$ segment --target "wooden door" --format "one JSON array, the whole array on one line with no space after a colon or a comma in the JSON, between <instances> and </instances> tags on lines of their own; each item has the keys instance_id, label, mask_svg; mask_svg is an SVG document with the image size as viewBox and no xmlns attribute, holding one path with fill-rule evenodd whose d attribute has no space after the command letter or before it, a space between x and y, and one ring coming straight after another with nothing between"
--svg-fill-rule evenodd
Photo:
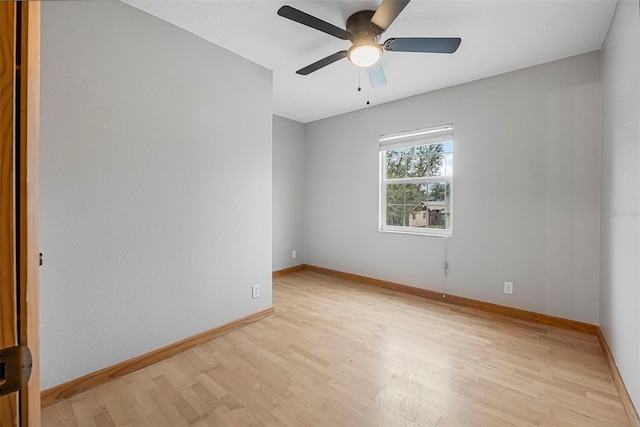
<instances>
[{"instance_id":1,"label":"wooden door","mask_svg":"<svg viewBox=\"0 0 640 427\"><path fill-rule=\"evenodd\" d=\"M18 344L25 344L30 348L33 359L33 367L29 383L18 392L0 397L0 426L38 426L40 422L40 403L38 313L38 272L39 258L37 241L38 211L38 174L40 26L40 2L0 1L0 349Z\"/></svg>"}]
</instances>

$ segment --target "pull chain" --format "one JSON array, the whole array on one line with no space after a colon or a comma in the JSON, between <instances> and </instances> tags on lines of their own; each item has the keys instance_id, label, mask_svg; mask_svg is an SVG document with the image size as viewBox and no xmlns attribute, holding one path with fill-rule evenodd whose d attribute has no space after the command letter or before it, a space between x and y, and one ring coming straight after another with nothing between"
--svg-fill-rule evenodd
<instances>
[{"instance_id":1,"label":"pull chain","mask_svg":"<svg viewBox=\"0 0 640 427\"><path fill-rule=\"evenodd\" d=\"M361 82L361 78L363 70L364 69L359 69L358 74L358 84L357 91L360 92L362 91ZM366 105L370 105L370 88L371 87L367 86L366 101Z\"/></svg>"}]
</instances>

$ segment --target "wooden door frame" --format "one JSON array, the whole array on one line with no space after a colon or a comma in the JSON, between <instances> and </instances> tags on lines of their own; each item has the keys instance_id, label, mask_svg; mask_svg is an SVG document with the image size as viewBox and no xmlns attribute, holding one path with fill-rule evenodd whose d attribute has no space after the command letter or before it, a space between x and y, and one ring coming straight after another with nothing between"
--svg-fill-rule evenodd
<instances>
[{"instance_id":1,"label":"wooden door frame","mask_svg":"<svg viewBox=\"0 0 640 427\"><path fill-rule=\"evenodd\" d=\"M17 313L17 281L15 239L16 235L15 204L14 193L15 189L14 180L15 136L14 132L15 114L14 108L15 102L14 96L15 78L14 66L16 59L15 45L16 41L16 4L12 2L0 2L0 140L0 349L18 344L18 337L16 321ZM8 422L18 418L18 403L16 394L0 397L0 425L4 426Z\"/></svg>"},{"instance_id":2,"label":"wooden door frame","mask_svg":"<svg viewBox=\"0 0 640 427\"><path fill-rule=\"evenodd\" d=\"M40 1L21 1L21 57L20 104L20 174L19 195L20 199L19 232L20 250L19 255L19 267L20 309L21 317L19 334L21 344L25 344L30 348L33 359L33 365L30 381L21 393L21 417L23 426L40 426L41 414L40 382L39 331L39 246L38 242L39 208L39 156L40 94Z\"/></svg>"},{"instance_id":3,"label":"wooden door frame","mask_svg":"<svg viewBox=\"0 0 640 427\"><path fill-rule=\"evenodd\" d=\"M38 272L39 262L38 239L39 98L40 88L40 1L0 1L0 21L3 25L0 32L0 87L3 93L0 102L0 208L0 279L0 306L2 310L2 327L0 331L0 348L12 344L25 344L30 348L33 359L33 367L29 383L19 392L3 399L1 406L3 411L9 411L10 415L1 415L0 425L40 426L39 317L39 293Z\"/></svg>"}]
</instances>

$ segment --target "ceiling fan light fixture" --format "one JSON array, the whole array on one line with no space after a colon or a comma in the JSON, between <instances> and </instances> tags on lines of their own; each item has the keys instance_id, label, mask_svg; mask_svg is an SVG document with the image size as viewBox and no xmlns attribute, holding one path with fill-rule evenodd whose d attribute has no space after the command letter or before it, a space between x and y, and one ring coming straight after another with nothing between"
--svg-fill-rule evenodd
<instances>
[{"instance_id":1,"label":"ceiling fan light fixture","mask_svg":"<svg viewBox=\"0 0 640 427\"><path fill-rule=\"evenodd\" d=\"M377 43L364 43L362 44L354 44L349 50L347 55L350 61L355 65L362 68L367 68L377 63L380 59L382 55L382 49Z\"/></svg>"},{"instance_id":2,"label":"ceiling fan light fixture","mask_svg":"<svg viewBox=\"0 0 640 427\"><path fill-rule=\"evenodd\" d=\"M353 43L350 49L336 52L296 71L297 74L306 76L340 60L347 57L351 63L360 68L365 68L372 87L378 87L387 83L386 77L380 61L383 51L396 52L443 53L454 53L458 48L461 42L461 38L431 37L411 37L389 38L383 44L379 44L380 37L395 20L411 0L382 0L376 10L360 10L350 15L347 19L345 29L341 28L305 12L286 5L279 8L277 14L285 18L335 37Z\"/></svg>"}]
</instances>

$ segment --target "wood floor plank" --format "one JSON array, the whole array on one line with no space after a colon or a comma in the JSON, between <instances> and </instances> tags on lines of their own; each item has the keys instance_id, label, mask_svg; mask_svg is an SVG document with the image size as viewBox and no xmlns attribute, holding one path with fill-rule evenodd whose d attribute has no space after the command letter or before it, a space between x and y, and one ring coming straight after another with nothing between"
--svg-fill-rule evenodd
<instances>
[{"instance_id":1,"label":"wood floor plank","mask_svg":"<svg viewBox=\"0 0 640 427\"><path fill-rule=\"evenodd\" d=\"M579 427L628 425L624 409L596 336L542 325L361 284L341 278L306 270L274 278L273 292L274 316L239 328L209 342L45 409L42 415L43 426L179 426L439 426L560 426Z\"/></svg>"}]
</instances>

